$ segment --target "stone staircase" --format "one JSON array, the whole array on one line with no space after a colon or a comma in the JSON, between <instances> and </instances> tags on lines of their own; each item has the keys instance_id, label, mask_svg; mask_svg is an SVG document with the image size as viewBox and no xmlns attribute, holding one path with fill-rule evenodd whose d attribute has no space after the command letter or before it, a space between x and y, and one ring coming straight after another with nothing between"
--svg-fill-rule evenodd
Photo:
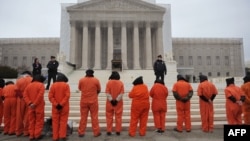
<instances>
[{"instance_id":1,"label":"stone staircase","mask_svg":"<svg viewBox=\"0 0 250 141\"><path fill-rule=\"evenodd\" d=\"M223 125L227 123L226 120L225 103L225 99L223 90L219 90L219 94L216 97L214 101L214 107L215 111L214 120L215 128L223 128ZM80 93L78 92L71 92L70 103L70 111L69 120L72 120L74 124L74 129L77 130L79 121L80 121ZM166 116L166 129L173 129L176 125L176 116L175 101L171 91L170 93L169 91L169 97L168 95L167 102L168 110ZM191 114L192 128L195 129L199 129L201 124L200 116L199 111L199 99L197 95L196 96L197 92L195 91L193 96L191 100ZM106 100L106 96L104 92L101 92L98 97L99 101L99 121L102 131L105 131L106 127L105 106ZM122 124L123 130L128 130L129 126L130 118L130 111L131 99L128 98L128 92L126 92L123 97L124 105L123 118L123 122ZM50 118L51 114L51 104L48 100L48 92L46 92L45 97L46 104L45 109L45 116ZM148 122L147 127L148 125L148 130L154 130L153 115L151 109L150 109ZM88 118L87 130L92 131L91 127L91 123L90 116Z\"/></svg>"}]
</instances>

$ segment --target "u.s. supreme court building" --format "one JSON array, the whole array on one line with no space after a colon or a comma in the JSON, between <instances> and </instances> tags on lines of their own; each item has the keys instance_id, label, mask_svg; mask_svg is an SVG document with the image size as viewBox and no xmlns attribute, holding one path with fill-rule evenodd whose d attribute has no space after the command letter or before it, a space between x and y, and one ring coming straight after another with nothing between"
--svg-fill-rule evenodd
<instances>
[{"instance_id":1,"label":"u.s. supreme court building","mask_svg":"<svg viewBox=\"0 0 250 141\"><path fill-rule=\"evenodd\" d=\"M116 70L120 71L122 76L126 77L131 82L137 75L145 75L147 81L154 81L153 64L159 54L163 55L168 69L166 81L175 81L178 73L185 75L191 81L201 73L206 75L210 78L223 77L241 77L245 75L244 66L243 39L239 38L184 38L172 37L171 20L171 5L165 4L156 4L154 0L78 0L78 3L70 4L62 4L61 19L61 33L60 38L4 38L0 39L0 58L1 64L7 65L15 68L24 66L28 66L31 70L31 65L34 58L38 57L43 66L46 67L51 55L56 55L60 63L60 70L75 79L85 74L81 71L91 68L97 71L102 71L100 77L105 76L109 76L111 70Z\"/></svg>"}]
</instances>

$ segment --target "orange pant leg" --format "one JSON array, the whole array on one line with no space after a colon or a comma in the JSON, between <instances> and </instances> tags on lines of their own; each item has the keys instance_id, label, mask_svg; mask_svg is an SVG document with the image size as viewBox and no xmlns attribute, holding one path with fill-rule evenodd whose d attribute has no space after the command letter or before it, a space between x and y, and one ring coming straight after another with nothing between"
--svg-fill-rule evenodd
<instances>
[{"instance_id":1,"label":"orange pant leg","mask_svg":"<svg viewBox=\"0 0 250 141\"><path fill-rule=\"evenodd\" d=\"M110 103L111 102L107 102L106 105L106 126L107 124L106 131L108 132L112 132L113 124L114 111L115 113L114 108Z\"/></svg>"},{"instance_id":2,"label":"orange pant leg","mask_svg":"<svg viewBox=\"0 0 250 141\"><path fill-rule=\"evenodd\" d=\"M53 134L53 140L58 140L59 138L59 127L60 129L59 124L60 115L57 109L53 107L52 112L52 120L53 118L52 123L52 128L53 132L52 130Z\"/></svg>"},{"instance_id":3,"label":"orange pant leg","mask_svg":"<svg viewBox=\"0 0 250 141\"><path fill-rule=\"evenodd\" d=\"M34 134L35 138L36 138L40 137L43 129L44 123L44 107L42 106L37 106L35 112L35 130Z\"/></svg>"},{"instance_id":4,"label":"orange pant leg","mask_svg":"<svg viewBox=\"0 0 250 141\"><path fill-rule=\"evenodd\" d=\"M85 134L86 124L87 126L87 121L89 110L88 104L86 103L82 104L84 103L81 103L80 114L81 112L81 117L78 129L78 134L83 135L81 134Z\"/></svg>"},{"instance_id":5,"label":"orange pant leg","mask_svg":"<svg viewBox=\"0 0 250 141\"><path fill-rule=\"evenodd\" d=\"M115 126L117 126L115 128L116 132L121 132L122 128L122 120L123 106L123 101L120 101L116 107L115 108L115 124L116 122Z\"/></svg>"},{"instance_id":6,"label":"orange pant leg","mask_svg":"<svg viewBox=\"0 0 250 141\"><path fill-rule=\"evenodd\" d=\"M145 109L142 109L140 117L140 123L139 132L140 136L145 136L146 134L147 124L148 120L149 106L149 104L148 107L143 108Z\"/></svg>"},{"instance_id":7,"label":"orange pant leg","mask_svg":"<svg viewBox=\"0 0 250 141\"><path fill-rule=\"evenodd\" d=\"M191 130L191 117L190 106L190 102L186 102L184 105L184 115L183 120L184 118L185 126L186 130Z\"/></svg>"},{"instance_id":8,"label":"orange pant leg","mask_svg":"<svg viewBox=\"0 0 250 141\"><path fill-rule=\"evenodd\" d=\"M93 133L94 133L94 136L98 135L100 132L99 122L98 115L98 102L93 102L95 103L92 103L89 105L90 109L91 120Z\"/></svg>"},{"instance_id":9,"label":"orange pant leg","mask_svg":"<svg viewBox=\"0 0 250 141\"><path fill-rule=\"evenodd\" d=\"M131 136L135 136L136 134L136 130L139 119L140 114L137 110L136 107L132 105L131 111L130 116L131 114L130 120L129 135Z\"/></svg>"},{"instance_id":10,"label":"orange pant leg","mask_svg":"<svg viewBox=\"0 0 250 141\"><path fill-rule=\"evenodd\" d=\"M6 100L5 98L5 103L3 104L5 104L4 109L5 113L4 111L4 131L5 133L9 133L10 134L15 133L16 123L16 98L7 98Z\"/></svg>"},{"instance_id":11,"label":"orange pant leg","mask_svg":"<svg viewBox=\"0 0 250 141\"><path fill-rule=\"evenodd\" d=\"M154 123L156 129L161 129L161 121L160 118L161 120L160 112L161 111L153 111Z\"/></svg>"},{"instance_id":12,"label":"orange pant leg","mask_svg":"<svg viewBox=\"0 0 250 141\"><path fill-rule=\"evenodd\" d=\"M177 100L176 106L177 118L177 122L176 120L177 124L177 127L176 128L180 131L184 130L183 129L184 115L183 106L177 102L180 102L178 101Z\"/></svg>"},{"instance_id":13,"label":"orange pant leg","mask_svg":"<svg viewBox=\"0 0 250 141\"><path fill-rule=\"evenodd\" d=\"M17 97L17 102L16 117L16 134L18 135L23 133L24 129L24 112L25 108L24 110L25 103L22 99L18 98Z\"/></svg>"},{"instance_id":14,"label":"orange pant leg","mask_svg":"<svg viewBox=\"0 0 250 141\"><path fill-rule=\"evenodd\" d=\"M1 127L3 120L3 110L4 106L3 103L0 103L0 127Z\"/></svg>"},{"instance_id":15,"label":"orange pant leg","mask_svg":"<svg viewBox=\"0 0 250 141\"><path fill-rule=\"evenodd\" d=\"M29 132L30 136L29 137L30 139L34 139L35 137L35 127L36 129L35 124L36 121L35 116L36 118L35 114L35 110L31 109L29 109L29 114L28 112L29 116Z\"/></svg>"},{"instance_id":16,"label":"orange pant leg","mask_svg":"<svg viewBox=\"0 0 250 141\"><path fill-rule=\"evenodd\" d=\"M60 113L59 128L59 138L66 138L67 134L67 126L69 114L69 108L63 108L61 112Z\"/></svg>"}]
</instances>

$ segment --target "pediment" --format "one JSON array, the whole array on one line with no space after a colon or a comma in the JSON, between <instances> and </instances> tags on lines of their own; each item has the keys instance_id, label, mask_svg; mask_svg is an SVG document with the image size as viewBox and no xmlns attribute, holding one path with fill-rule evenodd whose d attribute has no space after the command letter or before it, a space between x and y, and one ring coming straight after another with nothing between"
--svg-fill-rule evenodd
<instances>
[{"instance_id":1,"label":"pediment","mask_svg":"<svg viewBox=\"0 0 250 141\"><path fill-rule=\"evenodd\" d=\"M75 5L68 7L68 11L107 11L159 11L164 12L165 10L165 8L140 0L90 0L90 1L79 3Z\"/></svg>"}]
</instances>

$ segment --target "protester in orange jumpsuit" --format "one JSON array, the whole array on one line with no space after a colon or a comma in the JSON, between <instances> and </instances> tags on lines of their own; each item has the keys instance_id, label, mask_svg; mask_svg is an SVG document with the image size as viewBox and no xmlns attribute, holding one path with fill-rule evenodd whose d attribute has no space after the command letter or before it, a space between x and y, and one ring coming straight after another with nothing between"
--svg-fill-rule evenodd
<instances>
[{"instance_id":1,"label":"protester in orange jumpsuit","mask_svg":"<svg viewBox=\"0 0 250 141\"><path fill-rule=\"evenodd\" d=\"M52 85L49 92L49 101L51 102L52 106L52 123L53 137L53 141L66 141L67 129L67 125L69 113L69 104L70 92L70 88L68 84L67 85L68 79L65 75L60 73L57 76L56 82L52 84Z\"/></svg>"},{"instance_id":2,"label":"protester in orange jumpsuit","mask_svg":"<svg viewBox=\"0 0 250 141\"><path fill-rule=\"evenodd\" d=\"M128 96L132 99L131 110L130 116L131 114L129 132L129 136L133 137L136 135L136 131L138 122L139 122L139 135L141 136L145 136L146 134L147 123L148 119L148 115L150 106L149 99L149 93L148 88L144 83L143 85L143 80L142 76L140 76L133 81L133 85L134 85Z\"/></svg>"},{"instance_id":3,"label":"protester in orange jumpsuit","mask_svg":"<svg viewBox=\"0 0 250 141\"><path fill-rule=\"evenodd\" d=\"M182 75L177 75L177 81L173 86L172 91L174 96L176 100L177 121L177 127L173 129L178 132L182 132L183 128L183 123L185 123L185 128L187 132L190 132L191 130L191 122L190 105L190 100L193 94L193 90L191 85L185 79Z\"/></svg>"},{"instance_id":4,"label":"protester in orange jumpsuit","mask_svg":"<svg viewBox=\"0 0 250 141\"><path fill-rule=\"evenodd\" d=\"M201 120L201 127L203 132L213 132L214 126L214 112L213 101L216 96L218 93L217 89L213 83L209 82L207 76L203 75L201 75L199 76L200 82L199 86L198 84L197 94L199 97L200 112Z\"/></svg>"},{"instance_id":5,"label":"protester in orange jumpsuit","mask_svg":"<svg viewBox=\"0 0 250 141\"><path fill-rule=\"evenodd\" d=\"M101 90L101 88L100 83L98 79L93 76L94 72L92 69L88 69L87 71L86 69L86 75L85 77L80 79L79 81L78 88L81 92L80 108L81 116L78 132L79 137L83 137L84 136L87 123L88 114L90 111L91 120L92 124L92 128L94 135L94 137L97 137L101 135L99 124L98 113L98 108L99 110L98 103L98 95Z\"/></svg>"},{"instance_id":6,"label":"protester in orange jumpsuit","mask_svg":"<svg viewBox=\"0 0 250 141\"><path fill-rule=\"evenodd\" d=\"M244 83L241 87L241 88L243 91L245 95L245 101L243 103L243 116L244 124L249 125L250 125L250 75L248 75L243 78L244 82Z\"/></svg>"},{"instance_id":7,"label":"protester in orange jumpsuit","mask_svg":"<svg viewBox=\"0 0 250 141\"><path fill-rule=\"evenodd\" d=\"M229 124L237 125L242 124L242 116L241 118L242 112L242 104L244 101L245 97L243 92L240 87L236 86L234 83L234 79L233 77L231 78L227 78L226 81L227 87L224 89L226 101L226 115L228 123Z\"/></svg>"},{"instance_id":8,"label":"protester in orange jumpsuit","mask_svg":"<svg viewBox=\"0 0 250 141\"><path fill-rule=\"evenodd\" d=\"M33 76L32 84L31 82L26 88L24 92L24 99L26 103L29 107L28 113L29 119L29 136L30 140L38 140L42 138L43 137L42 133L41 135L44 124L44 109L45 105L44 96L45 88L43 83L45 79L44 77L40 75L35 75L37 76Z\"/></svg>"},{"instance_id":9,"label":"protester in orange jumpsuit","mask_svg":"<svg viewBox=\"0 0 250 141\"><path fill-rule=\"evenodd\" d=\"M113 118L115 115L115 130L117 135L121 135L120 134L122 127L122 120L123 106L123 102L122 97L124 93L124 85L122 81L120 81L120 76L118 72L115 71L114 70L109 78L109 80L106 85L106 89L105 91L107 96L106 107L106 114L107 130L106 128L107 134L109 137L112 133L113 123Z\"/></svg>"},{"instance_id":10,"label":"protester in orange jumpsuit","mask_svg":"<svg viewBox=\"0 0 250 141\"><path fill-rule=\"evenodd\" d=\"M156 132L161 133L163 133L165 130L166 115L167 109L167 103L168 89L164 84L163 80L157 79L154 84L150 91L150 95L152 98L152 105L151 105L154 118L154 120L155 128L157 129Z\"/></svg>"},{"instance_id":11,"label":"protester in orange jumpsuit","mask_svg":"<svg viewBox=\"0 0 250 141\"><path fill-rule=\"evenodd\" d=\"M7 134L11 135L15 135L16 121L16 104L17 100L16 95L16 87L12 81L7 81L5 85L7 85L3 88L4 104L4 135L8 135Z\"/></svg>"},{"instance_id":12,"label":"protester in orange jumpsuit","mask_svg":"<svg viewBox=\"0 0 250 141\"><path fill-rule=\"evenodd\" d=\"M0 79L0 127L1 127L3 120L3 114L4 102L3 104L4 98L3 93L3 89L5 85L5 80L1 78ZM0 129L0 134L2 131L1 130L3 129Z\"/></svg>"},{"instance_id":13,"label":"protester in orange jumpsuit","mask_svg":"<svg viewBox=\"0 0 250 141\"><path fill-rule=\"evenodd\" d=\"M23 133L25 137L29 135L29 127L28 110L28 106L25 102L23 98L23 94L25 89L31 82L32 81L31 72L27 71L26 71L22 73L21 77L17 79L16 83L17 91L17 101L16 124L16 136L21 136Z\"/></svg>"}]
</instances>

